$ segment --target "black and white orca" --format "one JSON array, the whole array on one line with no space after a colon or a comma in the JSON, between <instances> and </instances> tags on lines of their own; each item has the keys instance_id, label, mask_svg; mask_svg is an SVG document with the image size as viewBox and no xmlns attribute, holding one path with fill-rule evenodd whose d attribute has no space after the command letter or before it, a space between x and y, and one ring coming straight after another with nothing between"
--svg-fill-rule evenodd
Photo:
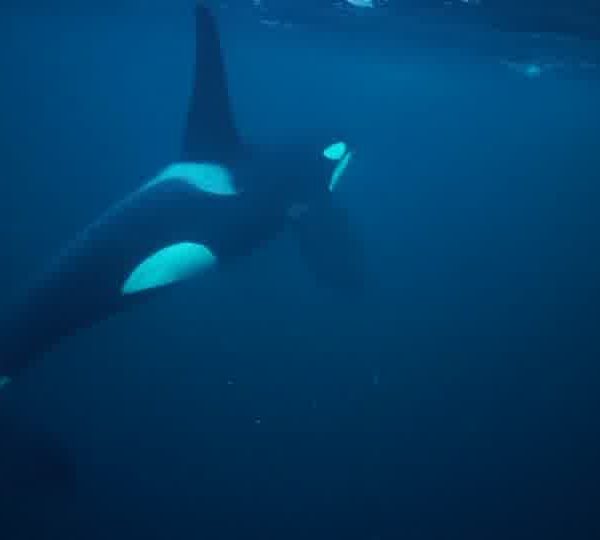
<instances>
[{"instance_id":1,"label":"black and white orca","mask_svg":"<svg viewBox=\"0 0 600 540\"><path fill-rule=\"evenodd\" d=\"M147 300L190 278L231 263L253 252L286 228L291 229L309 266L321 280L335 286L351 287L360 286L360 251L344 208L336 204L332 195L352 160L354 149L344 140L326 140L308 144L263 148L242 139L236 129L229 97L226 73L216 19L209 9L200 0L196 6L196 67L181 156L139 189L115 205L71 242L28 290L22 302L10 312L0 338L0 386L7 384L63 339L110 316Z\"/></svg>"}]
</instances>

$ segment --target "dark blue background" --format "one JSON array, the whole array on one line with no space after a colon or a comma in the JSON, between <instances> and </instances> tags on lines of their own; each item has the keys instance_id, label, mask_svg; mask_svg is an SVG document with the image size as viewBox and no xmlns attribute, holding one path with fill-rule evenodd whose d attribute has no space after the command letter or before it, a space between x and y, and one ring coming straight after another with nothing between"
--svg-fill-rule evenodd
<instances>
[{"instance_id":1,"label":"dark blue background","mask_svg":"<svg viewBox=\"0 0 600 540\"><path fill-rule=\"evenodd\" d=\"M530 80L500 62L505 58L577 58L597 55L597 44L541 43L533 47L514 35L488 37L487 26L440 32L402 25L404 32L381 36L265 26L230 9L221 13L235 108L243 134L262 142L338 127L359 149L339 195L353 213L368 246L371 285L367 299L337 298L315 286L287 235L230 272L190 286L139 311L122 315L63 344L9 396L18 409L42 422L74 449L79 475L75 500L33 500L13 538L161 538L262 539L597 538L599 385L598 282L600 85L592 73L562 69ZM7 300L71 236L112 202L141 184L178 152L191 78L193 29L190 5L172 5L167 16L133 3L117 13L102 10L10 11L0 22L0 112L2 287Z\"/></svg>"}]
</instances>

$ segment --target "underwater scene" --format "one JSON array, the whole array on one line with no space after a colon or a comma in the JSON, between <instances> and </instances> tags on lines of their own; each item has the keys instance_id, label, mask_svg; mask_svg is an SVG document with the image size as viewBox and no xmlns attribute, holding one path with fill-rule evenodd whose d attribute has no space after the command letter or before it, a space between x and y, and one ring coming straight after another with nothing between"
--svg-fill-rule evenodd
<instances>
[{"instance_id":1,"label":"underwater scene","mask_svg":"<svg viewBox=\"0 0 600 540\"><path fill-rule=\"evenodd\" d=\"M0 8L0 240L2 247L0 310L0 540L175 540L375 540L600 539L600 249L600 3L583 0L124 0L5 0Z\"/></svg>"}]
</instances>

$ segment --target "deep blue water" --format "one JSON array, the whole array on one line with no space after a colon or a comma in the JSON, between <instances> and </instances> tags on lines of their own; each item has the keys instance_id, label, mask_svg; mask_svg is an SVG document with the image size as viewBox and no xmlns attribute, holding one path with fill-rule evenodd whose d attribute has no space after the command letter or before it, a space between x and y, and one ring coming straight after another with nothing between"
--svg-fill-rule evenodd
<instances>
[{"instance_id":1,"label":"deep blue water","mask_svg":"<svg viewBox=\"0 0 600 540\"><path fill-rule=\"evenodd\" d=\"M6 540L58 538L365 539L598 538L600 339L598 334L600 199L600 48L588 16L584 32L545 33L548 22L526 29L475 18L403 17L400 3L387 3L388 17L333 8L316 18L320 6L272 5L260 10L235 5L219 10L234 105L242 134L260 143L340 129L358 148L340 193L367 245L369 282L366 298L341 298L315 284L287 234L233 269L102 324L63 343L0 402L16 424L42 426L77 466L72 485L55 493L42 481L27 477L20 495L0 487ZM55 9L6 9L0 23L0 113L2 285L6 302L65 241L112 203L145 181L178 152L191 81L193 28L189 2L171 2L168 8L157 2L111 10L111 3L75 9L64 2ZM496 20L511 20L508 6Z\"/></svg>"}]
</instances>

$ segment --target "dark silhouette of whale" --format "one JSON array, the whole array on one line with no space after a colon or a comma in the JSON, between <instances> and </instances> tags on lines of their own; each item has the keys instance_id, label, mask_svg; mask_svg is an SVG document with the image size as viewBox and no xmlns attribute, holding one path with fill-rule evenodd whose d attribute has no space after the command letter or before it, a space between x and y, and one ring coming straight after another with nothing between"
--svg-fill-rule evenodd
<instances>
[{"instance_id":1,"label":"dark silhouette of whale","mask_svg":"<svg viewBox=\"0 0 600 540\"><path fill-rule=\"evenodd\" d=\"M3 399L0 403L0 520L3 538L35 538L48 534L47 527L72 512L77 498L77 478L78 469L74 451L68 448L60 438L38 423L15 413L14 408Z\"/></svg>"}]
</instances>

